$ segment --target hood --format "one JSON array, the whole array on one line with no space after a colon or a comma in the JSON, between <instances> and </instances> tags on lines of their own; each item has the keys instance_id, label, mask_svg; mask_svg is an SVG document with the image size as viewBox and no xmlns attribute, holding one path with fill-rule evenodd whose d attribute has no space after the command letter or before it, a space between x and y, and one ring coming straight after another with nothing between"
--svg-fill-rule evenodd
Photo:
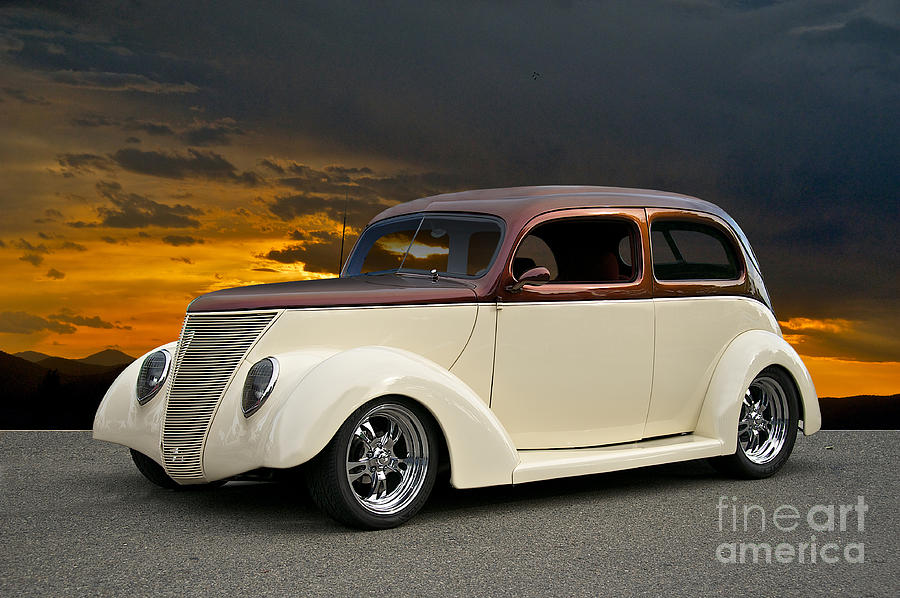
<instances>
[{"instance_id":1,"label":"hood","mask_svg":"<svg viewBox=\"0 0 900 598\"><path fill-rule=\"evenodd\" d=\"M473 302L477 296L473 289L461 282L450 279L441 279L435 282L429 277L389 274L383 275L361 276L257 285L220 290L197 297L188 307L188 313L283 308L404 305L414 304Z\"/></svg>"}]
</instances>

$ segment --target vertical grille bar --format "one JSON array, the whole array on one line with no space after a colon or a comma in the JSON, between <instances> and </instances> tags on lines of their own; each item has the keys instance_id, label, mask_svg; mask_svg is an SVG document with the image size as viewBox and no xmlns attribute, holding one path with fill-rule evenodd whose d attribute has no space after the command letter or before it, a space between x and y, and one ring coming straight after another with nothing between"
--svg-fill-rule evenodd
<instances>
[{"instance_id":1,"label":"vertical grille bar","mask_svg":"<svg viewBox=\"0 0 900 598\"><path fill-rule=\"evenodd\" d=\"M202 481L204 477L202 458L205 441L214 412L238 366L252 346L275 317L278 312L256 312L225 314L187 314L176 350L172 379L168 392L162 439L162 452L165 469L174 480Z\"/></svg>"}]
</instances>

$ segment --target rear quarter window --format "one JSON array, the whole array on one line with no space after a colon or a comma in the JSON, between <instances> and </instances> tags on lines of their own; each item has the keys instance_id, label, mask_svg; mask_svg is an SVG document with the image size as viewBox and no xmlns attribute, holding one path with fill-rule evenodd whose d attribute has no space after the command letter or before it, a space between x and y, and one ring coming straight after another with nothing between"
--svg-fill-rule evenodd
<instances>
[{"instance_id":1,"label":"rear quarter window","mask_svg":"<svg viewBox=\"0 0 900 598\"><path fill-rule=\"evenodd\" d=\"M655 279L662 281L707 280L737 280L741 274L741 264L733 243L724 232L711 225L688 221L672 220L659 220L653 222L651 228L651 247Z\"/></svg>"}]
</instances>

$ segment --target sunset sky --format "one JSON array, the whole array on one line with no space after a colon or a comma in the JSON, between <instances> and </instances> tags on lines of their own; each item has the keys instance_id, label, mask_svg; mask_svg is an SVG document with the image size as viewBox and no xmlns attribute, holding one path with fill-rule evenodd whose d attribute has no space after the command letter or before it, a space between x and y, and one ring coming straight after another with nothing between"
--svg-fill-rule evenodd
<instances>
[{"instance_id":1,"label":"sunset sky","mask_svg":"<svg viewBox=\"0 0 900 598\"><path fill-rule=\"evenodd\" d=\"M900 393L900 312L898 302L898 230L900 211L900 7L897 2L673 0L656 2L407 2L345 3L31 2L0 7L0 350L80 357L113 346L134 356L177 337L185 307L198 294L229 286L333 276L338 267L342 209L349 196L348 247L367 220L389 205L427 195L464 189L543 184L588 184L654 188L696 195L722 205L743 227L754 246L786 337L804 357L821 396Z\"/></svg>"}]
</instances>

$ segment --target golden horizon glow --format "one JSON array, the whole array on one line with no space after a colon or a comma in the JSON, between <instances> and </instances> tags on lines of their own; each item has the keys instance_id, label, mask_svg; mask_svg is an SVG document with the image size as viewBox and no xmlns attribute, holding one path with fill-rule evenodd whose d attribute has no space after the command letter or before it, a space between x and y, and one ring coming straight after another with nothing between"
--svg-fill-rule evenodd
<instances>
[{"instance_id":1,"label":"golden horizon glow","mask_svg":"<svg viewBox=\"0 0 900 598\"><path fill-rule=\"evenodd\" d=\"M818 396L823 397L844 397L862 395L891 395L898 394L898 381L900 381L900 362L863 362L824 357L801 356L815 384Z\"/></svg>"}]
</instances>

